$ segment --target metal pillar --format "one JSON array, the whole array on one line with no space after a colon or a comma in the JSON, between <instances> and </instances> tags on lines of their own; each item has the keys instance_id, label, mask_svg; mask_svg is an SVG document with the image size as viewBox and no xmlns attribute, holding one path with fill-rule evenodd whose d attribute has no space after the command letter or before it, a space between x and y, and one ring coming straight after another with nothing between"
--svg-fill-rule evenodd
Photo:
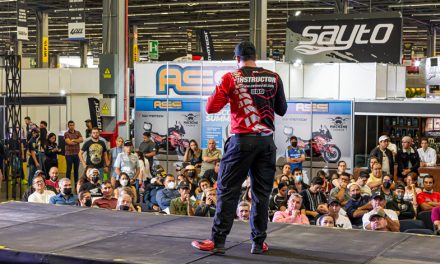
<instances>
[{"instance_id":1,"label":"metal pillar","mask_svg":"<svg viewBox=\"0 0 440 264\"><path fill-rule=\"evenodd\" d=\"M349 12L349 0L343 0L343 14L348 14Z\"/></svg>"},{"instance_id":2,"label":"metal pillar","mask_svg":"<svg viewBox=\"0 0 440 264\"><path fill-rule=\"evenodd\" d=\"M129 90L125 82L126 73L128 66L128 50L125 49L128 45L128 18L126 12L126 7L128 4L128 0L103 0L103 13L102 17L103 31L103 55L112 55L112 63L115 71L112 73L115 90L111 93L103 93L103 87L100 88L105 97L116 97L116 119L115 125L120 124L118 129L119 135L124 138L128 138L129 134L128 114L129 108L128 102ZM125 123L120 123L121 121L125 121Z\"/></svg>"},{"instance_id":3,"label":"metal pillar","mask_svg":"<svg viewBox=\"0 0 440 264\"><path fill-rule=\"evenodd\" d=\"M133 25L131 28L131 31L129 37L129 47L128 52L129 68L133 68L134 66L134 62L138 62L139 61L139 57L138 38L138 27L137 25Z\"/></svg>"},{"instance_id":4,"label":"metal pillar","mask_svg":"<svg viewBox=\"0 0 440 264\"><path fill-rule=\"evenodd\" d=\"M257 58L263 60L267 59L267 0L250 0L250 41L254 43L257 51Z\"/></svg>"},{"instance_id":5,"label":"metal pillar","mask_svg":"<svg viewBox=\"0 0 440 264\"><path fill-rule=\"evenodd\" d=\"M88 67L87 62L88 44L88 42L86 41L80 41L80 67L82 68L86 68Z\"/></svg>"},{"instance_id":6,"label":"metal pillar","mask_svg":"<svg viewBox=\"0 0 440 264\"><path fill-rule=\"evenodd\" d=\"M426 56L428 57L432 57L436 55L436 29L434 26L430 26L428 29L427 42L427 49Z\"/></svg>"},{"instance_id":7,"label":"metal pillar","mask_svg":"<svg viewBox=\"0 0 440 264\"><path fill-rule=\"evenodd\" d=\"M22 40L16 40L16 45L15 50L17 55L22 56Z\"/></svg>"},{"instance_id":8,"label":"metal pillar","mask_svg":"<svg viewBox=\"0 0 440 264\"><path fill-rule=\"evenodd\" d=\"M5 144L7 156L7 168L3 171L7 180L6 189L6 198L9 199L9 184L11 181L12 187L12 198L18 200L21 196L21 179L23 175L22 171L21 148L20 140L22 135L21 134L21 56L15 55L3 55L2 58L5 64L0 67L5 69L6 90L5 99L6 110L5 113ZM19 189L18 198L17 195L17 184Z\"/></svg>"},{"instance_id":9,"label":"metal pillar","mask_svg":"<svg viewBox=\"0 0 440 264\"><path fill-rule=\"evenodd\" d=\"M432 30L432 56L436 56L436 46L437 48L436 39L437 38L436 35L437 35L436 32L436 27L433 27Z\"/></svg>"},{"instance_id":10,"label":"metal pillar","mask_svg":"<svg viewBox=\"0 0 440 264\"><path fill-rule=\"evenodd\" d=\"M36 25L37 31L37 41L36 45L37 49L37 67L40 68L47 68L49 65L49 37L48 30L49 20L48 13L45 11L37 10L36 14L37 26Z\"/></svg>"}]
</instances>

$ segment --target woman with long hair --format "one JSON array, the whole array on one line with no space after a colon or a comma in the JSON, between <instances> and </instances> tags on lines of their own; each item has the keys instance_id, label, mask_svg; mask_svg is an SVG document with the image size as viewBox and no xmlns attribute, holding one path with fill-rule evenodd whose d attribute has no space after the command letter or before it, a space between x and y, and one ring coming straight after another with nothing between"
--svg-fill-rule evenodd
<instances>
[{"instance_id":1,"label":"woman with long hair","mask_svg":"<svg viewBox=\"0 0 440 264\"><path fill-rule=\"evenodd\" d=\"M57 155L61 153L61 151L58 147L57 143L56 142L56 136L54 133L50 133L47 138L47 140L44 149L45 159L44 163L44 167L43 170L47 176L50 169L50 168L54 167L58 167L58 162Z\"/></svg>"},{"instance_id":2,"label":"woman with long hair","mask_svg":"<svg viewBox=\"0 0 440 264\"><path fill-rule=\"evenodd\" d=\"M183 159L184 162L188 162L192 165L198 167L200 167L202 163L202 151L199 147L199 146L196 140L192 139L190 142L189 147L187 148L185 153Z\"/></svg>"}]
</instances>

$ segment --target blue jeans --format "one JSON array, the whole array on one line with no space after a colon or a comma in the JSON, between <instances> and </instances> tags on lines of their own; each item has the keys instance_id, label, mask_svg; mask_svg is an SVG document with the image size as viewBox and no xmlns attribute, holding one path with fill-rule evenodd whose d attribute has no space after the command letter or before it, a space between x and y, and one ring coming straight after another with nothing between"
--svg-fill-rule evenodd
<instances>
[{"instance_id":1,"label":"blue jeans","mask_svg":"<svg viewBox=\"0 0 440 264\"><path fill-rule=\"evenodd\" d=\"M66 178L70 179L71 175L72 167L73 164L74 175L74 177L75 185L78 181L78 173L79 165L80 161L78 155L67 155L65 156L67 165L66 172Z\"/></svg>"}]
</instances>

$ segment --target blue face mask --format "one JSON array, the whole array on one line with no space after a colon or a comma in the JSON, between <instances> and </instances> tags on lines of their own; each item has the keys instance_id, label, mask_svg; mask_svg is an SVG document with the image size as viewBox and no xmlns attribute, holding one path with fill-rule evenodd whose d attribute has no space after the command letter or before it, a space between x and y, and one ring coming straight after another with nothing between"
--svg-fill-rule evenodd
<instances>
[{"instance_id":1,"label":"blue face mask","mask_svg":"<svg viewBox=\"0 0 440 264\"><path fill-rule=\"evenodd\" d=\"M302 182L303 178L302 176L296 176L295 181L298 182Z\"/></svg>"}]
</instances>

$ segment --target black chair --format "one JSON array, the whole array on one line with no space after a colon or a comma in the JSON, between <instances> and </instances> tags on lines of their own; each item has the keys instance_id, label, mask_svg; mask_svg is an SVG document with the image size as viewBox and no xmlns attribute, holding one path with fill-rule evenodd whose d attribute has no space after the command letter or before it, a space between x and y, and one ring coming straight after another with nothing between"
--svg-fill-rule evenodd
<instances>
[{"instance_id":1,"label":"black chair","mask_svg":"<svg viewBox=\"0 0 440 264\"><path fill-rule=\"evenodd\" d=\"M432 235L433 235L433 231L429 229L408 229L403 232L406 233L421 234Z\"/></svg>"},{"instance_id":2,"label":"black chair","mask_svg":"<svg viewBox=\"0 0 440 264\"><path fill-rule=\"evenodd\" d=\"M431 219L431 212L429 211L423 211L419 213L418 212L417 219L418 219L424 222L425 228L429 229L433 231L434 231L433 223Z\"/></svg>"},{"instance_id":3,"label":"black chair","mask_svg":"<svg viewBox=\"0 0 440 264\"><path fill-rule=\"evenodd\" d=\"M400 220L400 232L405 232L406 230L413 229L425 229L425 228L424 224L422 220L418 220L406 219L404 220Z\"/></svg>"}]
</instances>

